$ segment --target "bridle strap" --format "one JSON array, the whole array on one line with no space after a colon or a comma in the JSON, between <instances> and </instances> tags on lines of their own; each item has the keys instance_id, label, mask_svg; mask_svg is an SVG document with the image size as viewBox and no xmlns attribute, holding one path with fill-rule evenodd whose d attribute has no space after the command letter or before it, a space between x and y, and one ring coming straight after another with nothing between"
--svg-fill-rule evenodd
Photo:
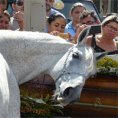
<instances>
[{"instance_id":1,"label":"bridle strap","mask_svg":"<svg viewBox=\"0 0 118 118\"><path fill-rule=\"evenodd\" d=\"M69 51L65 61L64 64L62 73L59 75L55 81L57 82L59 78L67 73L66 64L67 61L70 54L73 50L73 46Z\"/></svg>"},{"instance_id":2,"label":"bridle strap","mask_svg":"<svg viewBox=\"0 0 118 118\"><path fill-rule=\"evenodd\" d=\"M59 79L59 78L63 76L64 75L74 74L81 75L84 77L85 75L75 72L71 72L67 71L66 64L67 66L67 61L70 54L73 50L73 46L68 53L68 54L64 63L63 70L61 74L59 75L55 81L56 83Z\"/></svg>"}]
</instances>

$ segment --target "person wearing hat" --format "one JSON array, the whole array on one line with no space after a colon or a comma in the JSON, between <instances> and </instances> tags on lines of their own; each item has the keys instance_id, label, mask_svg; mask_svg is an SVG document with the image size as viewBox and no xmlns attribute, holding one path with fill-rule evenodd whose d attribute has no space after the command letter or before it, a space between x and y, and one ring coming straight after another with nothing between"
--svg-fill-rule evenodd
<instances>
[{"instance_id":1,"label":"person wearing hat","mask_svg":"<svg viewBox=\"0 0 118 118\"><path fill-rule=\"evenodd\" d=\"M64 4L61 0L56 1L58 0L45 0L46 4L46 16L49 16L53 14L58 13L62 14L62 13L56 10L56 9L60 9L56 7L59 6L56 4L59 4L60 1L60 6L63 6L63 7L60 8L61 10L64 6ZM58 2L59 3L57 3L57 2ZM55 9L54 9L54 8L55 8Z\"/></svg>"},{"instance_id":2,"label":"person wearing hat","mask_svg":"<svg viewBox=\"0 0 118 118\"><path fill-rule=\"evenodd\" d=\"M100 34L96 34L95 38L92 38L92 36L88 36L85 42L89 45L92 46L95 52L101 52L108 51L106 52L116 51L117 55L118 53L118 41L114 39L117 37L118 37L118 15L117 13L115 14L108 15L102 22L101 25L101 32Z\"/></svg>"},{"instance_id":3,"label":"person wearing hat","mask_svg":"<svg viewBox=\"0 0 118 118\"><path fill-rule=\"evenodd\" d=\"M11 21L11 30L18 30L22 31L24 27L24 0L16 0L13 4L12 2L13 14L10 21Z\"/></svg>"}]
</instances>

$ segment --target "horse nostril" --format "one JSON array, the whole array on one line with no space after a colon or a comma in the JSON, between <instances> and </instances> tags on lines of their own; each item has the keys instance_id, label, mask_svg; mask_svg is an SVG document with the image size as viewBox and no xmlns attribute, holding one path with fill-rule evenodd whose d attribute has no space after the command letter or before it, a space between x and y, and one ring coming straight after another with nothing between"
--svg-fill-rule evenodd
<instances>
[{"instance_id":1,"label":"horse nostril","mask_svg":"<svg viewBox=\"0 0 118 118\"><path fill-rule=\"evenodd\" d=\"M67 87L69 88L66 88L63 94L64 97L68 96L70 93L72 89L72 87Z\"/></svg>"}]
</instances>

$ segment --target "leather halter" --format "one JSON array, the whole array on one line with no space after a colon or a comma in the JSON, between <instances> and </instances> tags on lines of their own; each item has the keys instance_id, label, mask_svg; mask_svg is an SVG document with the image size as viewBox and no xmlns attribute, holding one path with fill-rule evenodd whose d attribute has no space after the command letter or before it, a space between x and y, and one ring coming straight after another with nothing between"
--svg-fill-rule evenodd
<instances>
[{"instance_id":1,"label":"leather halter","mask_svg":"<svg viewBox=\"0 0 118 118\"><path fill-rule=\"evenodd\" d=\"M67 68L66 67L68 58L71 53L72 52L73 52L74 45L69 51L64 63L63 69L61 73L57 78L55 81L56 83L59 79L59 78L65 75L75 74L80 75L82 75L84 78L84 75L79 73L80 72L71 72L67 71Z\"/></svg>"}]
</instances>

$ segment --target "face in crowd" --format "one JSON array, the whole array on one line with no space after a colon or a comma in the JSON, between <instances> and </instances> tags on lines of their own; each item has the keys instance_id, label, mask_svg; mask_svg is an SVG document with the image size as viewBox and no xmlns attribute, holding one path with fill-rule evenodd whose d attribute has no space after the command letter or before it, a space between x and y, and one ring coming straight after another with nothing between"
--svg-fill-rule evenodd
<instances>
[{"instance_id":1,"label":"face in crowd","mask_svg":"<svg viewBox=\"0 0 118 118\"><path fill-rule=\"evenodd\" d=\"M49 12L51 9L53 5L54 1L55 0L45 0L46 4L46 12Z\"/></svg>"},{"instance_id":2,"label":"face in crowd","mask_svg":"<svg viewBox=\"0 0 118 118\"><path fill-rule=\"evenodd\" d=\"M48 32L57 31L61 32L59 33L64 33L65 28L66 24L66 18L60 14L52 14L48 19Z\"/></svg>"},{"instance_id":3,"label":"face in crowd","mask_svg":"<svg viewBox=\"0 0 118 118\"><path fill-rule=\"evenodd\" d=\"M79 18L81 13L85 10L86 10L85 6L82 4L80 3L76 3L71 7L70 14L72 21L74 21L78 23L80 21Z\"/></svg>"},{"instance_id":4,"label":"face in crowd","mask_svg":"<svg viewBox=\"0 0 118 118\"><path fill-rule=\"evenodd\" d=\"M88 16L81 20L81 24L91 25L95 24L95 22L94 18L90 15L88 15Z\"/></svg>"},{"instance_id":5,"label":"face in crowd","mask_svg":"<svg viewBox=\"0 0 118 118\"><path fill-rule=\"evenodd\" d=\"M10 17L9 13L5 10L1 16L0 17L0 29L2 29L6 30L10 28Z\"/></svg>"},{"instance_id":6,"label":"face in crowd","mask_svg":"<svg viewBox=\"0 0 118 118\"><path fill-rule=\"evenodd\" d=\"M104 25L103 27L102 25L102 30L105 35L112 38L113 39L118 36L118 21L117 23L113 21L109 22L109 23Z\"/></svg>"},{"instance_id":7,"label":"face in crowd","mask_svg":"<svg viewBox=\"0 0 118 118\"><path fill-rule=\"evenodd\" d=\"M114 14L114 15L107 16L102 22L101 24L101 28L102 34L109 38L114 39L116 37L118 37L118 14Z\"/></svg>"},{"instance_id":8,"label":"face in crowd","mask_svg":"<svg viewBox=\"0 0 118 118\"><path fill-rule=\"evenodd\" d=\"M80 24L84 24L89 25L99 24L100 22L96 15L95 15L94 11L92 11L84 10L80 15Z\"/></svg>"}]
</instances>

